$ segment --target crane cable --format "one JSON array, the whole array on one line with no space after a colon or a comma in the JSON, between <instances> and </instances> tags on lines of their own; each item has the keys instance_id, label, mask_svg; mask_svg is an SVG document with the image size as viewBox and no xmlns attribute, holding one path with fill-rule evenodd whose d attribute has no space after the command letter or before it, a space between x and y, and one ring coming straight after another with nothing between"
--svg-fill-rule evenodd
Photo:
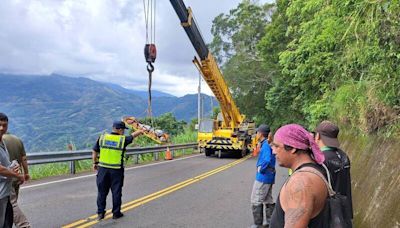
<instances>
[{"instance_id":1,"label":"crane cable","mask_svg":"<svg viewBox=\"0 0 400 228\"><path fill-rule=\"evenodd\" d=\"M144 12L145 19L146 39L146 43L144 49L144 53L147 64L148 78L149 78L148 85L148 108L147 112L150 119L151 123L153 123L152 118L152 110L151 106L152 100L151 92L152 80L152 74L154 70L153 64L155 61L156 57L155 34L155 13L156 7L155 0L143 0Z\"/></svg>"}]
</instances>

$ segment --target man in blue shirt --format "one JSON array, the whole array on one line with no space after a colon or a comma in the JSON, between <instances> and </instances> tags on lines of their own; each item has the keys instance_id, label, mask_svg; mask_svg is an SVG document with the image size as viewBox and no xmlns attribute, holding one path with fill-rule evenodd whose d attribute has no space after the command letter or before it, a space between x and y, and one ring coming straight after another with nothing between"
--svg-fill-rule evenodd
<instances>
[{"instance_id":1,"label":"man in blue shirt","mask_svg":"<svg viewBox=\"0 0 400 228\"><path fill-rule=\"evenodd\" d=\"M265 203L266 224L268 228L270 220L274 207L274 201L272 197L272 187L274 183L275 179L275 156L272 152L271 148L267 140L270 134L270 129L266 124L261 124L257 130L257 137L261 146L260 152L256 166L257 170L256 177L253 187L251 197L252 210L253 214L254 222L253 228L263 227L263 207Z\"/></svg>"}]
</instances>

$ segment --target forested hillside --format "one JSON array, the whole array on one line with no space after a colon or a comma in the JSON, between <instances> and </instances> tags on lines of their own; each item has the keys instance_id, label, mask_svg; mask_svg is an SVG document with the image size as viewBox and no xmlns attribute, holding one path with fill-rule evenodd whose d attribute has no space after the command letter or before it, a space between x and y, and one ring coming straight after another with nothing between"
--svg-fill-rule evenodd
<instances>
[{"instance_id":1,"label":"forested hillside","mask_svg":"<svg viewBox=\"0 0 400 228\"><path fill-rule=\"evenodd\" d=\"M277 0L275 4L260 5L251 1L244 1L227 15L221 15L215 18L212 30L214 37L211 48L223 65L224 74L232 89L242 111L260 121L264 121L275 127L285 123L294 122L300 123L312 128L319 120L329 118L364 133L382 132L388 135L399 135L400 95L400 5L399 1L366 1L336 0L332 1L314 0Z\"/></svg>"},{"instance_id":2,"label":"forested hillside","mask_svg":"<svg viewBox=\"0 0 400 228\"><path fill-rule=\"evenodd\" d=\"M57 75L45 76L21 76L0 74L1 85L0 94L0 112L6 113L10 119L9 130L22 138L29 152L44 151L65 150L67 143L73 142L79 150L90 147L101 132L110 129L113 120L119 119L123 116L132 116L142 118L147 115L147 97L140 92L125 89L119 86L102 83L85 78L75 78ZM155 117L168 113L167 119L175 119L189 123L193 118L197 118L197 94L175 97L158 91L154 91L152 110ZM203 94L204 106L204 116L209 116L212 112L210 99L212 99L215 106L219 105L214 98Z\"/></svg>"},{"instance_id":3,"label":"forested hillside","mask_svg":"<svg viewBox=\"0 0 400 228\"><path fill-rule=\"evenodd\" d=\"M350 156L352 177L353 201L355 208L354 227L398 227L400 212L398 200L399 188L398 144L400 137L400 3L396 0L369 1L361 0L277 0L275 4L260 4L256 1L245 0L227 15L222 14L214 19L212 31L214 38L210 46L222 66L224 74L242 111L253 118L259 123L264 122L271 125L274 129L286 123L299 123L312 130L320 120L329 119L339 124L341 129L340 135L343 148Z\"/></svg>"}]
</instances>

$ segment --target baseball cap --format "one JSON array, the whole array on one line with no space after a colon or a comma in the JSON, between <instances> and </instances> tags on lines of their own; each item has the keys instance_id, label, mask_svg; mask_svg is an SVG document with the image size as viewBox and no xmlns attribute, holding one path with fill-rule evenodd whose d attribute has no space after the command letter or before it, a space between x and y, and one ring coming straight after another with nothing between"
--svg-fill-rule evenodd
<instances>
[{"instance_id":1,"label":"baseball cap","mask_svg":"<svg viewBox=\"0 0 400 228\"><path fill-rule=\"evenodd\" d=\"M124 125L126 124L122 121L114 121L113 124L113 128L118 129L129 129Z\"/></svg>"},{"instance_id":2,"label":"baseball cap","mask_svg":"<svg viewBox=\"0 0 400 228\"><path fill-rule=\"evenodd\" d=\"M258 132L267 134L270 133L270 127L264 124L261 124L257 129L256 131Z\"/></svg>"},{"instance_id":3,"label":"baseball cap","mask_svg":"<svg viewBox=\"0 0 400 228\"><path fill-rule=\"evenodd\" d=\"M340 144L337 138L339 133L339 129L338 126L333 123L329 121L322 121L317 127L315 131L320 134L321 139L322 141L326 146L338 148L340 147Z\"/></svg>"}]
</instances>

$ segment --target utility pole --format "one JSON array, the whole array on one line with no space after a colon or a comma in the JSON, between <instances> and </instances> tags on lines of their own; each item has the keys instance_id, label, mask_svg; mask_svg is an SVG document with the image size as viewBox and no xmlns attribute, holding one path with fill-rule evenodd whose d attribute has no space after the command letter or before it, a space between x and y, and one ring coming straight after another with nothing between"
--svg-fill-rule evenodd
<instances>
[{"instance_id":1,"label":"utility pole","mask_svg":"<svg viewBox=\"0 0 400 228\"><path fill-rule=\"evenodd\" d=\"M213 96L210 96L211 106L211 111L210 118L212 118L213 112Z\"/></svg>"},{"instance_id":2,"label":"utility pole","mask_svg":"<svg viewBox=\"0 0 400 228\"><path fill-rule=\"evenodd\" d=\"M201 74L199 71L199 77L198 92L198 129L200 129L201 115Z\"/></svg>"}]
</instances>

